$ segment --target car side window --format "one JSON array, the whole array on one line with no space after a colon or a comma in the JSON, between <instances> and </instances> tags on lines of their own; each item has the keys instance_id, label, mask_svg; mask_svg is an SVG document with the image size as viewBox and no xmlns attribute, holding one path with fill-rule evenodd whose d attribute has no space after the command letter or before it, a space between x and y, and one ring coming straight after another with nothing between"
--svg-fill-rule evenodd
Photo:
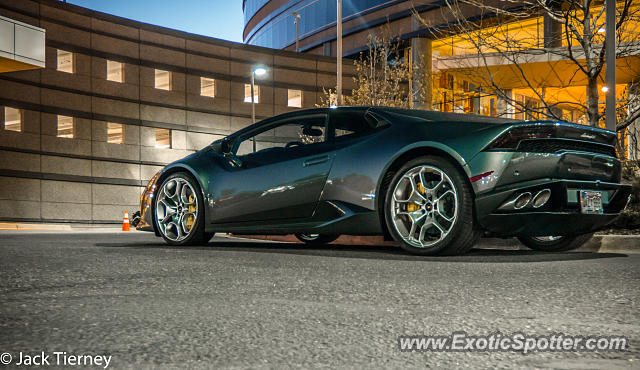
<instances>
[{"instance_id":1,"label":"car side window","mask_svg":"<svg viewBox=\"0 0 640 370\"><path fill-rule=\"evenodd\" d=\"M251 166L276 162L280 160L292 159L305 154L314 147L326 141L326 114L290 118L267 126L264 130L256 132L240 139L236 146L236 155Z\"/></svg>"},{"instance_id":2,"label":"car side window","mask_svg":"<svg viewBox=\"0 0 640 370\"><path fill-rule=\"evenodd\" d=\"M363 136L373 132L379 127L378 121L373 117L360 110L361 111L345 111L332 113L331 119L332 137L336 140L340 141L345 139Z\"/></svg>"}]
</instances>

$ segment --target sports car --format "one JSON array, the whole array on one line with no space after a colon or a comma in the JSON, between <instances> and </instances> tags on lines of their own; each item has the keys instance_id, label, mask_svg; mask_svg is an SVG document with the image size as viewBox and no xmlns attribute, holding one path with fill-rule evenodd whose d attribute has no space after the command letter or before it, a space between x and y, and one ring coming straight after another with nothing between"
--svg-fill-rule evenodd
<instances>
[{"instance_id":1,"label":"sports car","mask_svg":"<svg viewBox=\"0 0 640 370\"><path fill-rule=\"evenodd\" d=\"M341 235L381 235L394 240L408 252L422 255L466 253L481 236L516 237L529 248L545 251L566 251L583 245L595 231L611 223L628 202L630 186L621 184L621 163L616 154L616 134L602 129L556 121L519 121L481 116L381 107L341 107L301 110L265 119L213 143L201 150L166 166L151 179L141 197L141 216L137 229L152 231L172 245L206 244L216 232L243 234L294 234L305 244L329 243Z\"/></svg>"}]
</instances>

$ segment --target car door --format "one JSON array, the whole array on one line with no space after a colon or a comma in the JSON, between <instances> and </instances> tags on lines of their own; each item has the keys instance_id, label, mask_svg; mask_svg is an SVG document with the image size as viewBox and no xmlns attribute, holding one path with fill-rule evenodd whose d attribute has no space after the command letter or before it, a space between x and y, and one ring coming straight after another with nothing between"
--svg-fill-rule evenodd
<instances>
[{"instance_id":1,"label":"car door","mask_svg":"<svg viewBox=\"0 0 640 370\"><path fill-rule=\"evenodd\" d=\"M237 138L233 144L235 156L243 163L239 166L226 162L213 181L211 187L215 205L212 209L212 223L235 223L307 218L312 216L325 183L333 161L332 148L327 141L327 114L312 114L292 117L276 122Z\"/></svg>"},{"instance_id":2,"label":"car door","mask_svg":"<svg viewBox=\"0 0 640 370\"><path fill-rule=\"evenodd\" d=\"M365 109L357 107L346 107L331 111L329 126L329 140L332 144L334 149L334 161L326 186L323 191L321 200L340 200L370 209L375 207L376 188L378 177L388 160L389 153L384 150L384 142L389 140L382 135L375 135L390 126L389 122Z\"/></svg>"}]
</instances>

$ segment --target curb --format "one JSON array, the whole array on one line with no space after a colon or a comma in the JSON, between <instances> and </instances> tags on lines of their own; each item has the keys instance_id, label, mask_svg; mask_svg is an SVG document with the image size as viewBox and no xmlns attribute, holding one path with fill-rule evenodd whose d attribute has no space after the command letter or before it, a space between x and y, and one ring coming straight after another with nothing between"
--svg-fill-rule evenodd
<instances>
[{"instance_id":1,"label":"curb","mask_svg":"<svg viewBox=\"0 0 640 370\"><path fill-rule=\"evenodd\" d=\"M72 229L70 224L48 224L26 223L0 223L0 230L28 230L51 231L69 231Z\"/></svg>"},{"instance_id":2,"label":"curb","mask_svg":"<svg viewBox=\"0 0 640 370\"><path fill-rule=\"evenodd\" d=\"M76 232L99 233L110 232L108 233L118 232L122 232L122 226L118 224L79 224L59 223L61 224L53 223L24 223L0 222L0 231L32 231L55 232ZM131 232L136 231L133 227Z\"/></svg>"}]
</instances>

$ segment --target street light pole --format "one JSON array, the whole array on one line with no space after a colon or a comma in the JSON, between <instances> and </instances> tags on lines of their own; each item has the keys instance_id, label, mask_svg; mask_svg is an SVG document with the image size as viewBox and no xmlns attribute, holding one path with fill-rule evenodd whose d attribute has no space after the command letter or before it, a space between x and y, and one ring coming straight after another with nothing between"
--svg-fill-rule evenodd
<instances>
[{"instance_id":1,"label":"street light pole","mask_svg":"<svg viewBox=\"0 0 640 370\"><path fill-rule=\"evenodd\" d=\"M294 21L294 23L296 27L296 42L295 47L296 52L300 51L299 50L299 20L301 17L301 15L296 11L291 14L295 16Z\"/></svg>"},{"instance_id":2,"label":"street light pole","mask_svg":"<svg viewBox=\"0 0 640 370\"><path fill-rule=\"evenodd\" d=\"M605 121L605 128L615 132L617 124L616 105L616 0L605 0L606 12L605 35L606 51L606 84L607 90L606 94L605 107L606 112Z\"/></svg>"},{"instance_id":3,"label":"street light pole","mask_svg":"<svg viewBox=\"0 0 640 370\"><path fill-rule=\"evenodd\" d=\"M251 74L251 102L252 120L252 124L255 124L256 119L255 118L255 92L254 94L255 88L255 75L259 75L258 76L262 75L266 73L266 69L263 67L256 67L252 69ZM255 136L252 141L253 141L253 152L257 151L256 150L256 147Z\"/></svg>"},{"instance_id":4,"label":"street light pole","mask_svg":"<svg viewBox=\"0 0 640 370\"><path fill-rule=\"evenodd\" d=\"M251 74L251 97L252 117L252 123L255 123L255 103L254 99L255 77L255 71L252 71Z\"/></svg>"},{"instance_id":5,"label":"street light pole","mask_svg":"<svg viewBox=\"0 0 640 370\"><path fill-rule=\"evenodd\" d=\"M255 124L255 102L254 97L255 97L254 93L255 79L255 70L252 70L251 75L251 92L250 90L251 96L251 102L252 120L252 124ZM256 145L255 136L254 136L252 141L253 151L255 154L256 150Z\"/></svg>"},{"instance_id":6,"label":"street light pole","mask_svg":"<svg viewBox=\"0 0 640 370\"><path fill-rule=\"evenodd\" d=\"M342 105L342 0L337 0L337 20L336 24L337 38L337 87L336 91L337 95L337 104L338 106Z\"/></svg>"}]
</instances>

